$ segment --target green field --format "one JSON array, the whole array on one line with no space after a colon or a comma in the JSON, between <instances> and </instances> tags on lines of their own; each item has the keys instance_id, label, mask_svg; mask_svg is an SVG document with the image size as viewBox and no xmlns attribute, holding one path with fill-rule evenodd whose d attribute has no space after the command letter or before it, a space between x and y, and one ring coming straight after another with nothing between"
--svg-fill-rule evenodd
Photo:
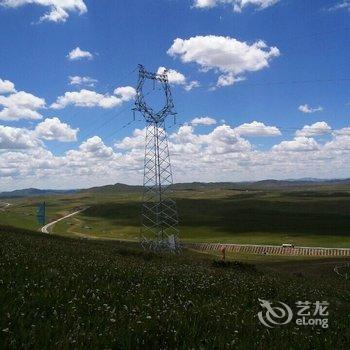
<instances>
[{"instance_id":1,"label":"green field","mask_svg":"<svg viewBox=\"0 0 350 350\"><path fill-rule=\"evenodd\" d=\"M138 246L128 243L93 241L51 236L19 230L2 228L0 232L0 348L19 349L88 349L102 348L145 349L167 348L190 349L347 349L350 343L350 282L336 275L332 268L341 261L309 259L305 261L283 257L278 258L266 257L264 262L255 257L254 266L242 263L227 267L213 267L214 256L185 251L179 256L163 254L157 255L139 250ZM325 300L329 302L329 328L325 329L315 326L298 326L294 323L269 329L258 322L257 314L260 310L258 298L284 302L291 305L300 300ZM238 255L229 258L245 261L247 257Z\"/></svg>"},{"instance_id":2,"label":"green field","mask_svg":"<svg viewBox=\"0 0 350 350\"><path fill-rule=\"evenodd\" d=\"M210 187L181 189L174 192L179 211L181 239L185 241L231 243L264 244L279 245L283 243L290 243L303 246L350 247L350 188L331 186L326 187L286 189L260 189L214 188ZM11 200L13 205L4 212L0 212L0 224L35 230L39 229L35 215L35 204L43 200L47 202L48 222L56 219L80 207L89 207L86 211L79 215L58 223L53 229L53 233L62 235L125 240L137 240L139 234L141 193L137 191L109 191L84 192L75 194Z\"/></svg>"}]
</instances>

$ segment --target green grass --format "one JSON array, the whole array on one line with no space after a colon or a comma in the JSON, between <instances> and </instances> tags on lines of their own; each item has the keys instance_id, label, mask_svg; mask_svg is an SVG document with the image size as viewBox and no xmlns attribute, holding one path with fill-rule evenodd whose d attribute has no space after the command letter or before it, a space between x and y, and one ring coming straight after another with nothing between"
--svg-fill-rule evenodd
<instances>
[{"instance_id":1,"label":"green grass","mask_svg":"<svg viewBox=\"0 0 350 350\"><path fill-rule=\"evenodd\" d=\"M303 246L350 247L350 189L329 186L325 189L283 191L279 190L249 191L230 189L204 189L180 190L174 193L178 206L180 222L181 238L186 241L280 245L285 242ZM54 234L77 236L87 236L97 238L111 238L127 240L136 240L139 234L140 220L140 193L130 192L114 193L83 193L71 195L43 197L34 199L17 200L5 213L0 212L0 223L30 229L39 229L35 215L35 203L44 200L48 203L48 211L49 221L64 215L78 207L85 206L91 207L80 215L57 224L53 229Z\"/></svg>"},{"instance_id":2,"label":"green grass","mask_svg":"<svg viewBox=\"0 0 350 350\"><path fill-rule=\"evenodd\" d=\"M197 193L197 199L183 197L178 195L177 202L180 220L181 238L185 241L260 244L268 244L279 245L283 243L292 243L296 245L334 247L350 247L350 199L345 197L313 196L305 197L305 193L301 198L295 196L287 197L285 193L253 193L230 195L223 191L220 198L217 192L214 198L200 198ZM138 236L140 204L138 201L114 201L96 204L80 215L79 219L90 227L89 232L79 229L80 232L98 237L112 237L133 239ZM55 232L59 232L61 228L55 228Z\"/></svg>"},{"instance_id":3,"label":"green grass","mask_svg":"<svg viewBox=\"0 0 350 350\"><path fill-rule=\"evenodd\" d=\"M212 255L186 252L179 256L165 254L157 255L139 250L137 244L81 240L22 232L17 229L1 228L0 236L0 349L8 349L98 349L175 349L346 349L350 341L350 282L338 277L332 270L337 261L323 260L312 260L302 261L286 258L276 262L271 257L269 262L255 261L256 268L214 268ZM293 305L297 300L327 300L330 304L329 329L313 327L297 327L294 323L269 330L258 322L257 314L260 310L258 298L280 301ZM231 255L232 259L247 260L245 256ZM293 273L301 268L306 274Z\"/></svg>"}]
</instances>

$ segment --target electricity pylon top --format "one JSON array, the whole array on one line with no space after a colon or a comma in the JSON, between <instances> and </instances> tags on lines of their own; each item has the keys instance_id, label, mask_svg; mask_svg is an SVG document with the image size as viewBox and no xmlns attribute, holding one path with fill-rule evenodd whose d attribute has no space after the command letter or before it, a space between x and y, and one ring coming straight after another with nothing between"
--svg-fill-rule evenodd
<instances>
[{"instance_id":1,"label":"electricity pylon top","mask_svg":"<svg viewBox=\"0 0 350 350\"><path fill-rule=\"evenodd\" d=\"M139 65L139 78L136 91L136 95L134 111L139 111L143 115L147 122L156 123L160 123L164 121L167 116L176 114L173 110L174 106L166 69L162 74L153 73L146 71L143 65ZM146 103L145 99L145 95L143 89L146 80L150 80L154 82L154 87L156 82L160 83L160 84L164 91L165 95L165 104L163 108L156 113L153 108Z\"/></svg>"}]
</instances>

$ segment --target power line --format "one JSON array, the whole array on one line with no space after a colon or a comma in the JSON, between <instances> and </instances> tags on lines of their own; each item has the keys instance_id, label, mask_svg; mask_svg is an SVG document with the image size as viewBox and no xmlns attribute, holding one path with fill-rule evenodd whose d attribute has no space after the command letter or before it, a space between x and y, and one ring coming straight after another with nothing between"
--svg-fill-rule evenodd
<instances>
[{"instance_id":1,"label":"power line","mask_svg":"<svg viewBox=\"0 0 350 350\"><path fill-rule=\"evenodd\" d=\"M132 70L128 72L123 75L118 79L119 85L120 86L125 82L126 78L130 76L132 74L137 70L137 67ZM109 87L109 84L106 84L105 86L106 88Z\"/></svg>"},{"instance_id":2,"label":"power line","mask_svg":"<svg viewBox=\"0 0 350 350\"><path fill-rule=\"evenodd\" d=\"M90 137L98 131L110 123L114 120L119 116L128 110L130 111L130 105L129 105L117 113L115 114L110 118L98 126L93 128L90 128L88 132L85 132L81 138L86 138ZM144 96L147 96L154 92L155 91L150 91Z\"/></svg>"},{"instance_id":3,"label":"power line","mask_svg":"<svg viewBox=\"0 0 350 350\"><path fill-rule=\"evenodd\" d=\"M296 84L300 84L321 83L325 83L338 82L336 83L343 82L350 82L350 78L341 78L337 79L318 79L300 80L280 81L268 81L257 83L242 82L240 86L245 86L249 85L250 86L271 85L279 85Z\"/></svg>"},{"instance_id":4,"label":"power line","mask_svg":"<svg viewBox=\"0 0 350 350\"><path fill-rule=\"evenodd\" d=\"M119 132L136 122L136 120L132 120L128 122L124 124L124 125L117 129L113 131L114 132L104 137L103 140L104 142L114 136Z\"/></svg>"},{"instance_id":5,"label":"power line","mask_svg":"<svg viewBox=\"0 0 350 350\"><path fill-rule=\"evenodd\" d=\"M254 82L250 82L246 80L236 83L239 87L257 86L261 86L284 85L294 85L303 84L334 83L348 83L350 82L350 78L332 78L328 79L324 78L326 79L316 79L294 80L290 80L270 81ZM213 91L217 90L215 86L200 86L196 88L196 90L200 89L209 91Z\"/></svg>"},{"instance_id":6,"label":"power line","mask_svg":"<svg viewBox=\"0 0 350 350\"><path fill-rule=\"evenodd\" d=\"M314 37L336 33L338 32L339 26L338 29L334 29L320 32L304 34L305 35L295 36L289 37L284 39L288 42L295 40L306 39L304 38ZM346 27L341 27L342 30L349 30L350 28L349 26L344 26Z\"/></svg>"},{"instance_id":7,"label":"power line","mask_svg":"<svg viewBox=\"0 0 350 350\"><path fill-rule=\"evenodd\" d=\"M84 133L83 136L80 137L83 139L88 138L92 136L98 131L110 123L114 120L119 116L128 110L130 110L130 106L128 106L121 110L117 113L113 115L101 124L98 126L94 128L90 128L89 131Z\"/></svg>"}]
</instances>

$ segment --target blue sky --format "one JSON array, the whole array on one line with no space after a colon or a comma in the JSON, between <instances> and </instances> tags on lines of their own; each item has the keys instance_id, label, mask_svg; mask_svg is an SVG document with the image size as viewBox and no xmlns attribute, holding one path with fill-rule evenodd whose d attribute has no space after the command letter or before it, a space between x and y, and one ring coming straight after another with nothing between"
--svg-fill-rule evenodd
<instances>
[{"instance_id":1,"label":"blue sky","mask_svg":"<svg viewBox=\"0 0 350 350\"><path fill-rule=\"evenodd\" d=\"M143 63L148 70L157 71L160 66L171 69L174 75L172 87L179 122L186 125L171 127L169 134L175 169L181 169L175 177L176 181L227 181L314 176L325 177L347 177L348 167L345 162L350 144L348 125L350 106L348 62L350 58L350 26L350 1L253 0L245 2L240 0L140 0L117 1L105 0L35 1L31 4L26 1L0 0L0 79L7 84L0 98L0 156L0 190L22 187L32 184L36 187L77 187L116 182L140 183L141 137L136 135L145 125L141 120L123 128L132 118L131 110L133 102L130 90L114 93L117 87L135 87L137 79L137 63ZM8 108L8 98L21 90L45 101L39 106L28 105L29 110L39 113L35 118L29 111L18 111L19 96L13 97L12 108L1 115L1 110ZM96 93L82 108L77 101L81 96L71 96L54 109L52 105L68 92L80 92L84 89ZM192 164L195 154L206 162L196 159L194 169L188 168L187 174L177 157L179 151ZM92 56L86 57L68 58L68 54L78 47ZM68 77L92 78L84 83L72 85ZM226 171L218 174L213 163L225 161ZM205 117L215 121L191 124L192 119ZM251 132L239 133L237 127L246 123ZM223 86L218 82L221 75L228 82ZM176 38L181 40L180 47L173 47ZM84 160L77 171L76 159ZM329 168L329 158L334 162L333 172ZM32 159L43 159L42 164L34 163ZM276 127L280 133L272 131L267 127ZM203 176L202 166L206 167L207 176ZM9 81L15 85L13 89L8 88ZM310 128L308 132L302 131L307 124ZM108 99L99 104L102 95ZM199 147L196 152L190 151L191 147ZM259 40L265 42L264 47L258 45ZM273 165L273 158L280 162ZM28 166L23 165L24 157Z\"/></svg>"}]
</instances>

